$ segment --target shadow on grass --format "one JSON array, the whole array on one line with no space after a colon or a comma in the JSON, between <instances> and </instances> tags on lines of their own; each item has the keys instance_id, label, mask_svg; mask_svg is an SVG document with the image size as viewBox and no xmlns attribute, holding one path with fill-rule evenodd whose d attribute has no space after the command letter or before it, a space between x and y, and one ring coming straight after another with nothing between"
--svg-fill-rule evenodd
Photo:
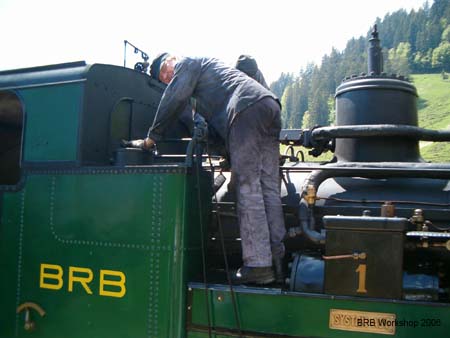
<instances>
[{"instance_id":1,"label":"shadow on grass","mask_svg":"<svg viewBox=\"0 0 450 338\"><path fill-rule=\"evenodd\" d=\"M431 162L436 163L450 163L450 144L447 142L435 142L420 149L421 154L424 159Z\"/></svg>"},{"instance_id":2,"label":"shadow on grass","mask_svg":"<svg viewBox=\"0 0 450 338\"><path fill-rule=\"evenodd\" d=\"M428 101L424 99L419 97L417 102L417 106L418 110L426 108L428 105Z\"/></svg>"}]
</instances>

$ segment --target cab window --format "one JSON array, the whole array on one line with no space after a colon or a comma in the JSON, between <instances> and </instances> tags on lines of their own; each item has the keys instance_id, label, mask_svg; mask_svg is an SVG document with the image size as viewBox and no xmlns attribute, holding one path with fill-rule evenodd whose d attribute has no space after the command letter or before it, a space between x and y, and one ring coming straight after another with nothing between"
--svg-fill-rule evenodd
<instances>
[{"instance_id":1,"label":"cab window","mask_svg":"<svg viewBox=\"0 0 450 338\"><path fill-rule=\"evenodd\" d=\"M15 93L8 91L0 91L0 185L14 185L18 183L21 176L20 167L23 124L23 111L21 102Z\"/></svg>"}]
</instances>

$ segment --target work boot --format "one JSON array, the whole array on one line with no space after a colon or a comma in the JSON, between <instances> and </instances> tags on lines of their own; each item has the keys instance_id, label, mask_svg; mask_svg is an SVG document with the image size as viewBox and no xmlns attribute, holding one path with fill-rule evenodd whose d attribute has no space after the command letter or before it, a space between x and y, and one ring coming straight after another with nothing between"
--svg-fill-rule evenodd
<instances>
[{"instance_id":1,"label":"work boot","mask_svg":"<svg viewBox=\"0 0 450 338\"><path fill-rule=\"evenodd\" d=\"M277 284L284 284L285 282L285 278L286 276L285 271L283 258L273 258L273 268L275 272L275 280Z\"/></svg>"},{"instance_id":2,"label":"work boot","mask_svg":"<svg viewBox=\"0 0 450 338\"><path fill-rule=\"evenodd\" d=\"M243 266L238 270L233 279L233 284L257 284L262 285L272 283L275 279L272 267L251 267Z\"/></svg>"}]
</instances>

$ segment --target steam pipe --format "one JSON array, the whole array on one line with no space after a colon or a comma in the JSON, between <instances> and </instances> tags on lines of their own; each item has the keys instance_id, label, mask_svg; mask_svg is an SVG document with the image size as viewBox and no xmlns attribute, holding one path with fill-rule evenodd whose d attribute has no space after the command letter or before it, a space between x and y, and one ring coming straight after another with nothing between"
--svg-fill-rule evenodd
<instances>
[{"instance_id":1,"label":"steam pipe","mask_svg":"<svg viewBox=\"0 0 450 338\"><path fill-rule=\"evenodd\" d=\"M425 129L419 127L408 125L381 124L379 125L350 125L330 127L322 127L312 130L312 138L315 140L342 138L353 138L376 137L403 137L426 141L441 142L450 141L450 131L441 131Z\"/></svg>"},{"instance_id":2,"label":"steam pipe","mask_svg":"<svg viewBox=\"0 0 450 338\"><path fill-rule=\"evenodd\" d=\"M317 190L322 182L329 178L336 177L353 177L376 178L387 178L391 177L412 178L448 179L450 179L450 165L446 164L414 163L372 163L345 162L341 163L334 163L332 167L325 166L323 170L321 169L313 171L305 181L302 191L302 196L307 194L308 186L313 186Z\"/></svg>"},{"instance_id":3,"label":"steam pipe","mask_svg":"<svg viewBox=\"0 0 450 338\"><path fill-rule=\"evenodd\" d=\"M353 177L376 178L386 178L391 177L414 178L450 179L450 166L445 164L411 163L407 164L415 167L412 169L405 167L405 163L368 163L346 162L344 163L336 163L331 167L325 167L327 170L314 170L306 179L301 194L302 197L299 206L299 220L302 231L309 240L316 244L321 244L325 243L325 235L315 230L314 225L313 209L314 203L308 203L307 198L309 189L313 188L316 192L320 185L327 179L335 177Z\"/></svg>"}]
</instances>

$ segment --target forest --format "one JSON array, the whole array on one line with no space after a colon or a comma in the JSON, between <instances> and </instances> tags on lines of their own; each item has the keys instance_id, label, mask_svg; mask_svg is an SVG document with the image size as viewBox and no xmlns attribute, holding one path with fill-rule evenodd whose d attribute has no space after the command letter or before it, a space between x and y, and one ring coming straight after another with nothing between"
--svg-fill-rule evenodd
<instances>
[{"instance_id":1,"label":"forest","mask_svg":"<svg viewBox=\"0 0 450 338\"><path fill-rule=\"evenodd\" d=\"M408 12L404 9L391 13L386 14L383 19L377 18L373 24L377 25L383 50L384 66L384 72L388 74L396 74L408 77L413 74L441 73L443 77L450 69L450 0L434 0L430 7L428 0L420 9ZM331 52L323 57L320 65L309 64L297 74L289 73L282 73L279 78L270 85L271 90L281 99L282 107L283 128L310 128L316 125L332 125L334 121L334 97L335 89L345 77L367 72L367 42L370 38L371 28L365 36L349 39L343 52L333 48Z\"/></svg>"}]
</instances>

